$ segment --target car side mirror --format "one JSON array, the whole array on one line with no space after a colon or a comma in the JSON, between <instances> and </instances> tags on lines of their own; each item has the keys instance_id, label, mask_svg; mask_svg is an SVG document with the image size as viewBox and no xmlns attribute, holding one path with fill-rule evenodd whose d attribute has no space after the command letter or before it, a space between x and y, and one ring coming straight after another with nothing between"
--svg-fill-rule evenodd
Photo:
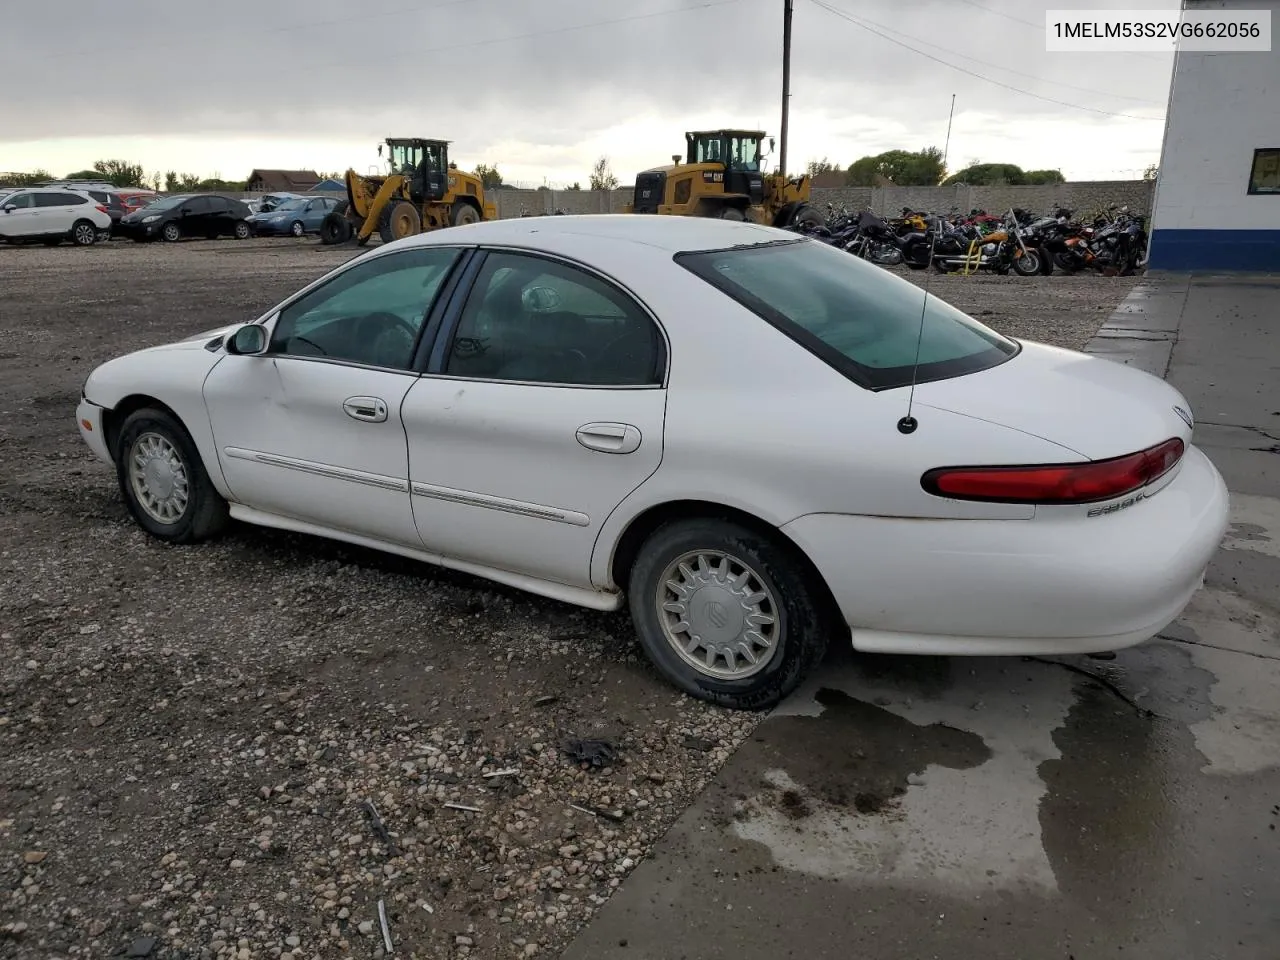
<instances>
[{"instance_id":1,"label":"car side mirror","mask_svg":"<svg viewBox=\"0 0 1280 960\"><path fill-rule=\"evenodd\" d=\"M17 205L6 205L3 209L6 214L12 213L13 211L17 209Z\"/></svg>"},{"instance_id":2,"label":"car side mirror","mask_svg":"<svg viewBox=\"0 0 1280 960\"><path fill-rule=\"evenodd\" d=\"M260 324L247 324L239 328L226 338L224 345L227 353L231 355L238 355L251 356L264 353L268 345L267 330Z\"/></svg>"}]
</instances>

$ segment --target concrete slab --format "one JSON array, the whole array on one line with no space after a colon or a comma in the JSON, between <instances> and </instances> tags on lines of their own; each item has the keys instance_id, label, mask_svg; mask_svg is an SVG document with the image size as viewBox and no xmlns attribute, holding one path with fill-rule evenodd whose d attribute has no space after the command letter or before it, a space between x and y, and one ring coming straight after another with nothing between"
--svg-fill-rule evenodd
<instances>
[{"instance_id":1,"label":"concrete slab","mask_svg":"<svg viewBox=\"0 0 1280 960\"><path fill-rule=\"evenodd\" d=\"M1127 310L1089 348L1104 354L1118 343L1138 365L1166 366L1201 418L1196 439L1222 468L1233 491L1232 525L1200 591L1181 619L1151 643L1119 653L1115 660L868 657L839 649L805 688L768 718L564 955L565 960L612 958L822 958L1038 960L1077 958L1275 960L1280 939L1280 498L1280 456L1267 451L1280 401L1259 403L1280 381L1258 382L1277 360L1276 344L1259 319L1276 287L1177 278L1141 286L1142 324ZM1125 335L1174 329L1176 340Z\"/></svg>"}]
</instances>

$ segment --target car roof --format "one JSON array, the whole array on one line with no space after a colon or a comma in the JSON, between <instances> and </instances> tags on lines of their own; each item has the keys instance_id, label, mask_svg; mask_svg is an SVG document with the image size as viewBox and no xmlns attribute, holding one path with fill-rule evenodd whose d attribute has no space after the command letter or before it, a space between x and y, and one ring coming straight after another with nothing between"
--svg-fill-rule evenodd
<instances>
[{"instance_id":1,"label":"car roof","mask_svg":"<svg viewBox=\"0 0 1280 960\"><path fill-rule=\"evenodd\" d=\"M670 253L727 248L742 245L754 245L798 238L797 234L752 223L710 218L634 214L596 214L525 217L488 221L421 234L403 241L406 246L457 243L464 237L466 243L526 246L536 248L543 246L589 248L592 242L607 241L636 243Z\"/></svg>"}]
</instances>

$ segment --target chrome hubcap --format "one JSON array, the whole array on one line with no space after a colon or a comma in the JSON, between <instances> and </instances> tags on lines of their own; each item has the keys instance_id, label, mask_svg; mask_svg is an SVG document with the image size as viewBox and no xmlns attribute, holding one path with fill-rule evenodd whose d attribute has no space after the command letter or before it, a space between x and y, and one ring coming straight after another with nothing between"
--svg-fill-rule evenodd
<instances>
[{"instance_id":1,"label":"chrome hubcap","mask_svg":"<svg viewBox=\"0 0 1280 960\"><path fill-rule=\"evenodd\" d=\"M188 504L189 496L188 478L186 468L178 451L165 437L155 433L143 433L135 440L130 451L129 465L131 485L137 502L150 517L160 523L171 524L181 518Z\"/></svg>"},{"instance_id":2,"label":"chrome hubcap","mask_svg":"<svg viewBox=\"0 0 1280 960\"><path fill-rule=\"evenodd\" d=\"M96 238L96 229L92 227L82 225L77 231L77 238L81 243L86 244Z\"/></svg>"},{"instance_id":3,"label":"chrome hubcap","mask_svg":"<svg viewBox=\"0 0 1280 960\"><path fill-rule=\"evenodd\" d=\"M736 558L717 550L687 552L670 563L660 579L656 600L664 636L678 655L701 674L721 680L740 680L764 670L776 653L781 632L781 611L772 591L758 572Z\"/></svg>"}]
</instances>

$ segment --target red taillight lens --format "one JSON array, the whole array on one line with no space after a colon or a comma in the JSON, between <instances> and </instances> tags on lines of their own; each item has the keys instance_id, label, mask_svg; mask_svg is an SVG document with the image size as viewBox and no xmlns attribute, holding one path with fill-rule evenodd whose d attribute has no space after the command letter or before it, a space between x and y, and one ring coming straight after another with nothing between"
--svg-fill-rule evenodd
<instances>
[{"instance_id":1,"label":"red taillight lens","mask_svg":"<svg viewBox=\"0 0 1280 960\"><path fill-rule=\"evenodd\" d=\"M1101 501L1120 496L1153 482L1173 468L1186 450L1182 439L1173 438L1160 444L1136 453L1108 460L1070 464L999 467L950 467L931 470L922 477L922 486L929 493L950 499L1039 504L1077 504Z\"/></svg>"},{"instance_id":2,"label":"red taillight lens","mask_svg":"<svg viewBox=\"0 0 1280 960\"><path fill-rule=\"evenodd\" d=\"M109 213L109 209L104 205L98 204L96 208L99 211L103 213Z\"/></svg>"}]
</instances>

